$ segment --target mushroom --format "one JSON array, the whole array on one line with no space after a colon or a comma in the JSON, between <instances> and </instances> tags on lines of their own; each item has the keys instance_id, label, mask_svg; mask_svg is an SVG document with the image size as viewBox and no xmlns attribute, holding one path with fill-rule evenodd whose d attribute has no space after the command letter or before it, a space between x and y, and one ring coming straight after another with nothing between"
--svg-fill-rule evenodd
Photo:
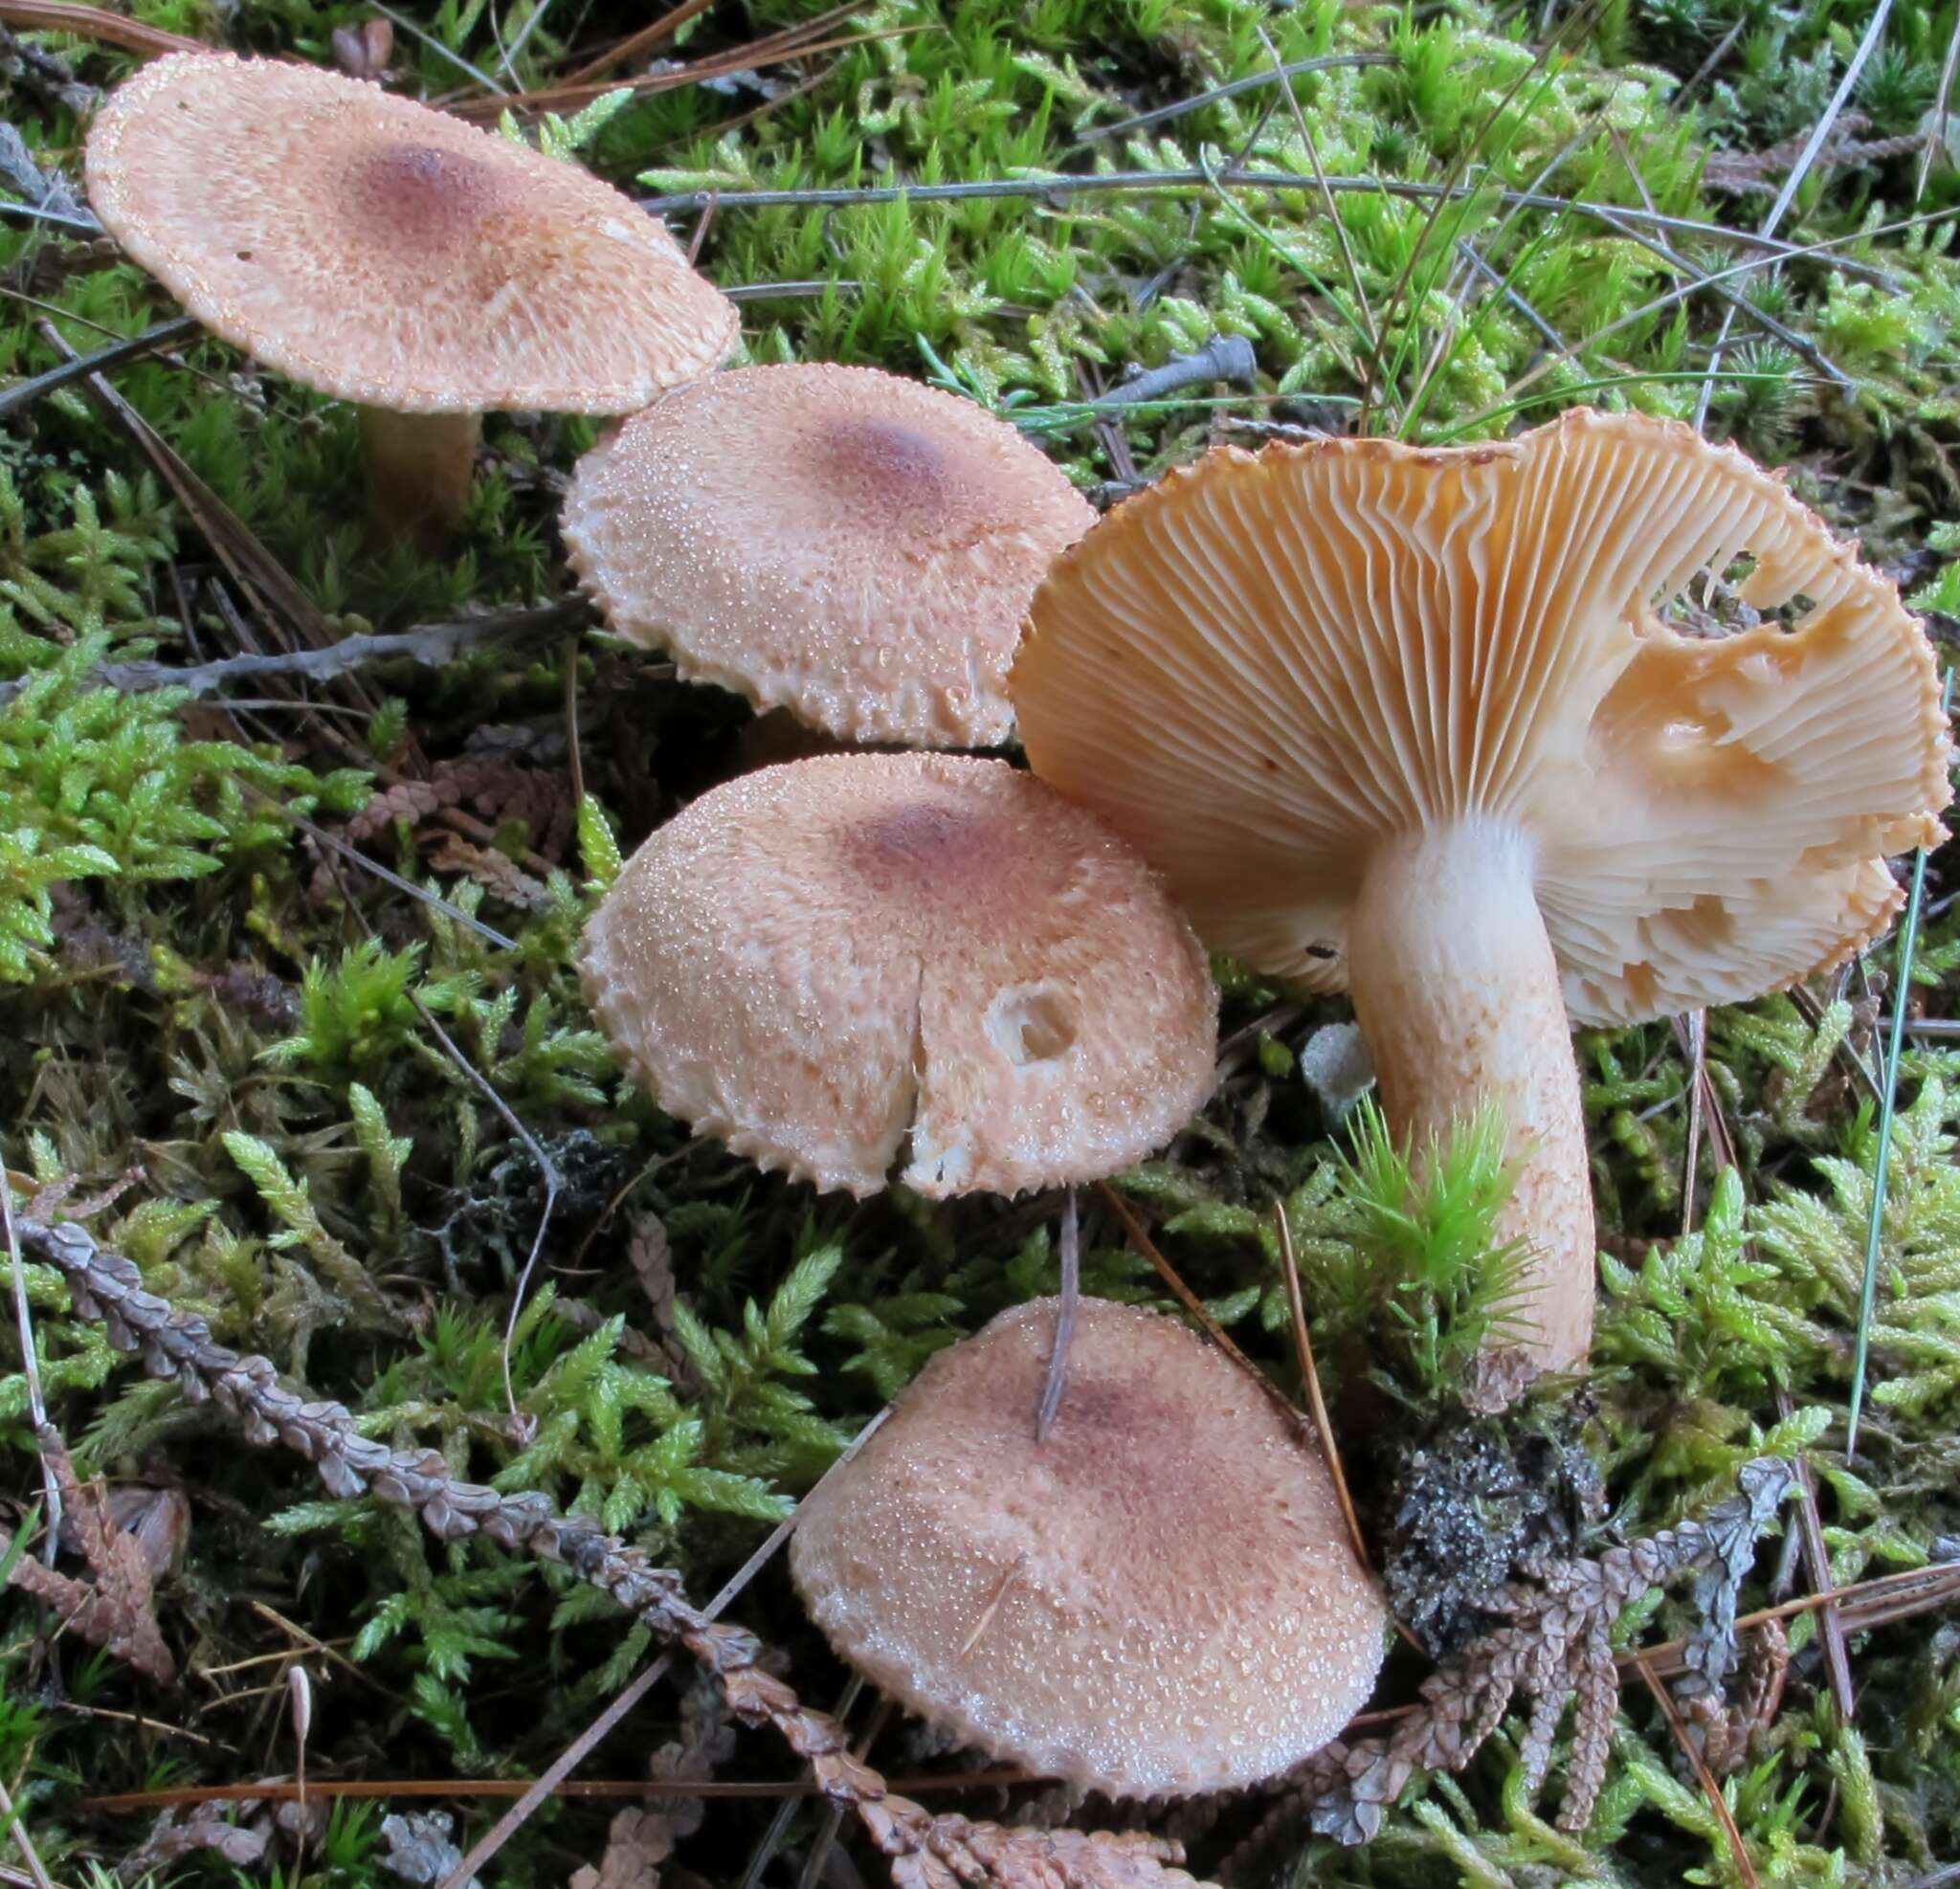
<instances>
[{"instance_id":1,"label":"mushroom","mask_svg":"<svg viewBox=\"0 0 1960 1889\"><path fill-rule=\"evenodd\" d=\"M902 1179L929 1198L981 1189L1009 1194L1108 1174L1167 1142L1204 1100L1212 1084L1216 1002L1200 947L1147 866L1097 819L1006 763L936 755L851 753L766 767L710 790L651 836L630 861L588 926L581 959L587 991L605 1033L663 1107L764 1167L864 1197L881 1189L910 1139Z\"/></svg>"},{"instance_id":2,"label":"mushroom","mask_svg":"<svg viewBox=\"0 0 1960 1889\"><path fill-rule=\"evenodd\" d=\"M738 338L734 306L694 272L662 226L590 173L365 82L310 67L212 54L177 54L152 61L114 93L93 122L85 150L88 196L104 228L210 330L303 386L360 404L371 522L384 532L453 522L466 501L482 412L517 409L612 414L635 411L666 388L714 368Z\"/></svg>"},{"instance_id":3,"label":"mushroom","mask_svg":"<svg viewBox=\"0 0 1960 1889\"><path fill-rule=\"evenodd\" d=\"M936 1728L1036 1772L1123 1798L1242 1788L1279 1773L1325 1745L1366 1701L1383 1657L1386 1610L1351 1548L1329 1470L1316 1444L1250 1376L1175 1321L1140 1308L1089 1298L1080 1302L1066 1394L1049 1436L1037 1444L1029 1416L1055 1337L1057 1300L1022 1304L932 1360L855 1458L840 1465L802 1505L791 1548L792 1577L808 1611L840 1656Z\"/></svg>"},{"instance_id":4,"label":"mushroom","mask_svg":"<svg viewBox=\"0 0 1960 1889\"><path fill-rule=\"evenodd\" d=\"M673 393L628 422L579 463L564 514L564 535L572 564L613 629L633 641L669 651L683 678L718 683L844 740L951 747L999 744L1012 730L1005 678L1026 607L1052 557L1086 531L1096 514L1044 454L975 404L877 370L819 364L745 367Z\"/></svg>"},{"instance_id":5,"label":"mushroom","mask_svg":"<svg viewBox=\"0 0 1960 1889\"><path fill-rule=\"evenodd\" d=\"M1596 1260L1587 1144L1567 1015L1604 1026L1751 997L1843 961L1880 936L1901 900L1883 857L1939 839L1949 750L1929 642L1895 590L1766 471L1676 423L1580 411L1511 442L1432 452L1374 439L1216 452L1122 506L1056 567L1036 600L1011 688L1034 769L1127 835L1164 873L1213 946L1315 990L1350 989L1392 1123L1421 1146L1487 1097L1504 1110L1521 1172L1501 1233L1527 1244L1523 1370L1575 1367L1589 1350ZM1717 588L1745 552L1744 609L1789 614L1722 637L1660 615L1699 570Z\"/></svg>"}]
</instances>

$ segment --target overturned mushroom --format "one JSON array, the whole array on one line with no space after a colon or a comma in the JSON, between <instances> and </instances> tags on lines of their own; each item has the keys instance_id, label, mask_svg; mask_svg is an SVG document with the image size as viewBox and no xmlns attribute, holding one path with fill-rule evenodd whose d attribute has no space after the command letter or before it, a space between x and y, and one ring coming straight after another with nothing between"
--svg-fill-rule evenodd
<instances>
[{"instance_id":1,"label":"overturned mushroom","mask_svg":"<svg viewBox=\"0 0 1960 1889\"><path fill-rule=\"evenodd\" d=\"M662 226L591 174L379 88L315 68L213 54L178 54L153 61L114 93L89 130L85 166L90 201L108 232L209 329L296 382L360 405L371 519L384 532L455 521L467 498L481 413L506 410L629 413L670 386L712 369L735 345L734 307L692 270Z\"/></svg>"},{"instance_id":2,"label":"overturned mushroom","mask_svg":"<svg viewBox=\"0 0 1960 1889\"><path fill-rule=\"evenodd\" d=\"M1315 1445L1242 1370L1173 1320L1102 1300L1081 1301L1067 1390L1049 1436L1037 1444L1030 1415L1054 1341L1057 1300L1022 1305L932 1361L859 1455L832 1475L804 1505L791 1545L792 1577L813 1617L844 1657L928 1722L991 1754L1114 1796L1181 1794L1248 1786L1317 1751L1365 1703L1382 1658L1385 1610L1351 1548L1328 1468Z\"/></svg>"},{"instance_id":3,"label":"overturned mushroom","mask_svg":"<svg viewBox=\"0 0 1960 1889\"><path fill-rule=\"evenodd\" d=\"M579 464L565 512L564 534L571 562L616 632L671 653L682 677L718 683L845 740L954 747L997 744L1012 730L1005 678L1027 604L1052 557L1086 530L1095 514L1060 471L1034 446L974 404L870 368L810 365L745 367L674 393L632 419Z\"/></svg>"},{"instance_id":4,"label":"overturned mushroom","mask_svg":"<svg viewBox=\"0 0 1960 1889\"><path fill-rule=\"evenodd\" d=\"M634 856L587 928L582 962L587 990L605 1032L664 1108L766 1167L863 1196L881 1189L905 1150L902 1179L932 1198L980 1189L1008 1193L1102 1176L1138 1160L1169 1139L1210 1093L1216 1002L1200 947L1147 866L1097 819L1006 763L940 756L844 754L765 768L711 790L655 833Z\"/></svg>"},{"instance_id":5,"label":"overturned mushroom","mask_svg":"<svg viewBox=\"0 0 1960 1889\"><path fill-rule=\"evenodd\" d=\"M1577 1365L1590 1346L1595 1256L1588 1155L1567 1016L1609 1025L1756 995L1844 960L1881 934L1900 900L1884 856L1938 839L1949 756L1929 643L1893 589L1764 470L1678 424L1579 411L1513 442L1436 452L1365 439L1216 453L1123 506L1059 563L1036 597L1011 689L1036 771L1107 818L1163 870L1212 944L1312 989L1350 989L1394 1124L1421 1139L1490 1097L1505 1109L1523 1171L1502 1233L1534 1248L1523 1314L1537 1368ZM1793 616L1712 640L1660 617L1698 570L1720 578L1748 554L1743 604Z\"/></svg>"}]
</instances>

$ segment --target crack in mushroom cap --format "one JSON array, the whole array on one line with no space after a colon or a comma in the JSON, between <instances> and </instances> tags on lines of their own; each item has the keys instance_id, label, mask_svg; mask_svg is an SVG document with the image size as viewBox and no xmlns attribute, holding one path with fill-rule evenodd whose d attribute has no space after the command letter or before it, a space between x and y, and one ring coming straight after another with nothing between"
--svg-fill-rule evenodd
<instances>
[{"instance_id":1,"label":"crack in mushroom cap","mask_svg":"<svg viewBox=\"0 0 1960 1889\"><path fill-rule=\"evenodd\" d=\"M1382 1659L1386 1611L1352 1549L1320 1450L1241 1369L1178 1322L1144 1309L1091 1299L1080 1300L1062 1401L1048 1439L1036 1443L1033 1422L1054 1344L1058 1300L1023 1304L932 1361L873 1438L805 1500L791 1545L792 1575L809 1612L841 1655L915 1713L989 1753L1115 1796L1179 1794L1243 1787L1277 1774L1323 1746L1367 1700Z\"/></svg>"},{"instance_id":2,"label":"crack in mushroom cap","mask_svg":"<svg viewBox=\"0 0 1960 1889\"><path fill-rule=\"evenodd\" d=\"M711 790L656 833L634 856L587 928L582 957L586 989L605 1032L663 1107L764 1167L863 1196L883 1189L909 1135L905 1183L931 1198L987 1189L1004 1194L1104 1176L1169 1142L1213 1087L1216 1002L1201 947L1147 866L1102 822L1006 763L946 756L843 754L767 767Z\"/></svg>"},{"instance_id":3,"label":"crack in mushroom cap","mask_svg":"<svg viewBox=\"0 0 1960 1889\"><path fill-rule=\"evenodd\" d=\"M1036 597L1010 687L1033 767L1125 832L1163 872L1214 945L1317 989L1344 989L1347 915L1374 845L1422 823L1483 818L1515 824L1535 843L1537 898L1575 1018L1604 1024L1756 996L1843 960L1882 933L1901 900L1883 857L1938 841L1948 794L1948 742L1929 641L1884 579L1765 470L1679 423L1580 410L1507 444L1426 451L1374 439L1219 450L1121 506L1058 564ZM1668 626L1659 614L1699 570L1720 576L1747 553L1744 603L1794 619L1708 640Z\"/></svg>"},{"instance_id":4,"label":"crack in mushroom cap","mask_svg":"<svg viewBox=\"0 0 1960 1889\"><path fill-rule=\"evenodd\" d=\"M108 232L202 323L267 367L332 396L404 413L523 410L618 414L642 406L664 388L710 370L733 348L739 328L734 305L693 271L665 229L611 186L580 169L365 82L311 67L215 54L177 54L152 61L112 94L90 129L85 161L89 199Z\"/></svg>"},{"instance_id":5,"label":"crack in mushroom cap","mask_svg":"<svg viewBox=\"0 0 1960 1889\"><path fill-rule=\"evenodd\" d=\"M674 394L631 420L580 462L567 504L563 531L574 567L613 629L636 642L668 650L684 678L717 683L847 740L952 746L996 745L1013 728L1005 680L1027 605L1052 558L1089 528L1096 513L1043 453L975 404L875 369L817 364L740 368Z\"/></svg>"}]
</instances>

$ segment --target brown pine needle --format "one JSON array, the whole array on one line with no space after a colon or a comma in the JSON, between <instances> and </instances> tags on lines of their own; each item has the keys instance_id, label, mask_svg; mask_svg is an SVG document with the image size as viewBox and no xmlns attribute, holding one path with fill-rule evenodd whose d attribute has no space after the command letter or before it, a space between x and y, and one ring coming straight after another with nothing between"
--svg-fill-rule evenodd
<instances>
[{"instance_id":1,"label":"brown pine needle","mask_svg":"<svg viewBox=\"0 0 1960 1889\"><path fill-rule=\"evenodd\" d=\"M1152 1264L1173 1295L1220 1349L1291 1412L1292 1409L1268 1377L1251 1361L1221 1327L1162 1253L1125 1200L1105 1181L1096 1183L1105 1204L1116 1216L1135 1249Z\"/></svg>"},{"instance_id":2,"label":"brown pine needle","mask_svg":"<svg viewBox=\"0 0 1960 1889\"><path fill-rule=\"evenodd\" d=\"M1635 1655L1634 1665L1659 1706L1683 1752L1688 1758L1727 1839L1741 1882L1748 1889L1760 1889L1760 1879L1748 1855L1748 1848L1730 1807L1694 1741L1674 1701L1643 1653Z\"/></svg>"},{"instance_id":3,"label":"brown pine needle","mask_svg":"<svg viewBox=\"0 0 1960 1889\"><path fill-rule=\"evenodd\" d=\"M813 1798L824 1794L814 1780L807 1776L791 1779L749 1781L673 1778L659 1779L565 1780L556 1789L560 1798L597 1801L658 1800L673 1797L739 1801ZM441 1778L434 1779L323 1780L316 1777L308 1780L307 1794L311 1801L451 1798L462 1802L519 1798L530 1788L531 1781L521 1779ZM298 1787L288 1779L106 1794L83 1802L79 1809L88 1813L129 1814L213 1802L278 1803L298 1801ZM990 1769L886 1779L890 1790L909 1796L976 1792L1044 1782L1013 1766Z\"/></svg>"},{"instance_id":4,"label":"brown pine needle","mask_svg":"<svg viewBox=\"0 0 1960 1889\"><path fill-rule=\"evenodd\" d=\"M1960 1562L1897 1572L1765 1608L1737 1618L1739 1633L1836 1603L1851 1631L1868 1631L1960 1602ZM567 1780L557 1788L560 1797L609 1800L683 1796L741 1800L767 1800L821 1795L815 1781L807 1777L768 1782L712 1780ZM309 1780L308 1794L317 1799L342 1797L364 1800L450 1798L462 1801L519 1797L531 1787L525 1780L454 1779ZM299 1794L290 1781L240 1783L105 1794L83 1801L78 1808L85 1813L131 1813L220 1801L288 1802ZM988 1770L886 1780L890 1790L909 1796L994 1789L1043 1782L1012 1766ZM1642 1665L1658 1678L1684 1673L1683 1642L1676 1640L1619 1654L1616 1660L1623 1675ZM1401 1706L1366 1712L1349 1722L1346 1736L1395 1722L1416 1708Z\"/></svg>"},{"instance_id":5,"label":"brown pine needle","mask_svg":"<svg viewBox=\"0 0 1960 1889\"><path fill-rule=\"evenodd\" d=\"M108 44L147 56L185 52L204 54L212 50L209 45L102 9L60 0L0 0L0 23L28 30L59 32L100 44Z\"/></svg>"},{"instance_id":6,"label":"brown pine needle","mask_svg":"<svg viewBox=\"0 0 1960 1889\"><path fill-rule=\"evenodd\" d=\"M643 56L674 36L680 28L709 9L714 0L681 0L681 3L568 75L568 83L589 83L599 78L619 65Z\"/></svg>"},{"instance_id":7,"label":"brown pine needle","mask_svg":"<svg viewBox=\"0 0 1960 1889\"><path fill-rule=\"evenodd\" d=\"M1356 1554L1364 1568L1372 1572L1372 1564L1353 1503L1318 1376L1305 1312L1293 1238L1283 1203L1275 1201L1274 1211L1294 1337L1301 1368L1323 1452L1333 1478L1337 1498Z\"/></svg>"},{"instance_id":8,"label":"brown pine needle","mask_svg":"<svg viewBox=\"0 0 1960 1889\"><path fill-rule=\"evenodd\" d=\"M1021 1571L1027 1558L1025 1549L1014 1560L1004 1572L982 1611L979 1620L959 1650L958 1657L965 1658L985 1633Z\"/></svg>"}]
</instances>

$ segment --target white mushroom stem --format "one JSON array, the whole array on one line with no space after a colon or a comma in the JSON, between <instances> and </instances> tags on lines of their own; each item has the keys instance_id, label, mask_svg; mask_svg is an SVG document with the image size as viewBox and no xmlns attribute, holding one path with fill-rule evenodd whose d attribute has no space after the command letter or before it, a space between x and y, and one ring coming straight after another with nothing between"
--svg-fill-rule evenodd
<instances>
[{"instance_id":1,"label":"white mushroom stem","mask_svg":"<svg viewBox=\"0 0 1960 1889\"><path fill-rule=\"evenodd\" d=\"M1525 834L1502 823L1473 819L1414 832L1378 846L1371 855L1350 920L1348 981L1359 1022L1372 1054L1391 1127L1421 1150L1489 1101L1503 1112L1518 1180L1497 1228L1500 1240L1524 1240L1529 1249L1518 1319L1526 1359L1538 1371L1578 1367L1590 1350L1596 1259L1589 1162L1575 1065L1558 970L1533 891L1533 851Z\"/></svg>"},{"instance_id":2,"label":"white mushroom stem","mask_svg":"<svg viewBox=\"0 0 1960 1889\"><path fill-rule=\"evenodd\" d=\"M368 481L368 520L371 536L382 542L404 536L440 534L460 521L470 494L481 427L480 413L442 413L406 414L366 406L360 409L361 436Z\"/></svg>"}]
</instances>

